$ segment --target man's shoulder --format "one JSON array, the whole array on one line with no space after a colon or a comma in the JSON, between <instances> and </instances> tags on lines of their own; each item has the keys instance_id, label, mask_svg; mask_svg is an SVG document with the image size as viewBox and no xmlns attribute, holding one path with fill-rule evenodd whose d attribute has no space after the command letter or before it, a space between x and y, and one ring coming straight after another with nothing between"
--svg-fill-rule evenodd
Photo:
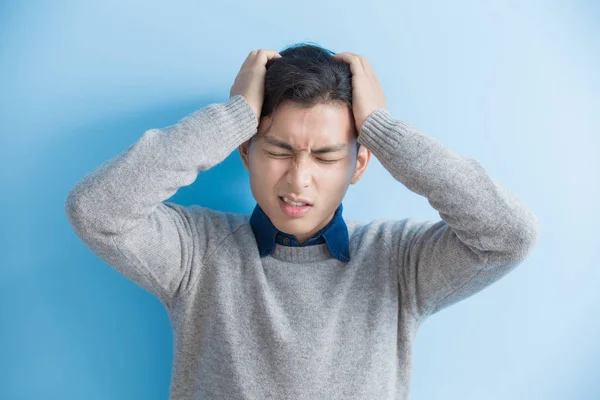
<instances>
[{"instance_id":1,"label":"man's shoulder","mask_svg":"<svg viewBox=\"0 0 600 400\"><path fill-rule=\"evenodd\" d=\"M434 224L434 221L424 221L409 217L401 219L377 218L369 221L345 220L348 230L350 239L367 238L374 240L381 240L396 241L402 238L408 238L418 231Z\"/></svg>"},{"instance_id":2,"label":"man's shoulder","mask_svg":"<svg viewBox=\"0 0 600 400\"><path fill-rule=\"evenodd\" d=\"M374 257L378 260L396 260L396 263L401 262L402 256L410 247L419 236L419 232L421 232L436 224L434 221L421 221L414 218L408 217L403 219L393 219L379 218L366 222L348 220L347 223L350 240L350 245L351 253L358 254L371 258Z\"/></svg>"},{"instance_id":3,"label":"man's shoulder","mask_svg":"<svg viewBox=\"0 0 600 400\"><path fill-rule=\"evenodd\" d=\"M250 214L243 213L224 211L208 207L195 204L186 206L170 202L164 202L164 204L174 209L184 216L197 228L208 229L226 234L234 233L240 226L249 224Z\"/></svg>"}]
</instances>

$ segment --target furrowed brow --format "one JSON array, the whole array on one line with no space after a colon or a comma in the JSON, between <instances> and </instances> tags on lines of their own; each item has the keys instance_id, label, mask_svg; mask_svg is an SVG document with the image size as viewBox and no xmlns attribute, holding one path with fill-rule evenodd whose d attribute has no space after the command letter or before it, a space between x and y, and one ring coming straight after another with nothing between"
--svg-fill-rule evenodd
<instances>
[{"instance_id":1,"label":"furrowed brow","mask_svg":"<svg viewBox=\"0 0 600 400\"><path fill-rule=\"evenodd\" d=\"M298 152L299 151L286 142L276 138L269 136L263 136L262 138L265 142L284 149L294 152ZM316 149L314 149L310 152L317 154L321 154L340 151L340 150L344 150L348 148L347 144L340 143L340 144L331 145Z\"/></svg>"}]
</instances>

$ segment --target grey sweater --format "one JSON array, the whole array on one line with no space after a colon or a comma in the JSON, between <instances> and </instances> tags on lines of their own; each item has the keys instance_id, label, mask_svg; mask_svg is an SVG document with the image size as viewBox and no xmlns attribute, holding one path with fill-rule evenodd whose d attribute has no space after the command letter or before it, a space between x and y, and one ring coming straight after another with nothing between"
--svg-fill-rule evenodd
<instances>
[{"instance_id":1,"label":"grey sweater","mask_svg":"<svg viewBox=\"0 0 600 400\"><path fill-rule=\"evenodd\" d=\"M199 173L216 165L257 132L258 120L246 100L239 94L222 103L209 104L165 128L148 130L123 152L106 161L75 184L64 202L67 218L78 236L92 252L133 282L156 296L167 309L174 333L174 360L169 399L313 399L409 399L413 340L420 324L429 316L484 289L522 262L536 243L539 221L517 196L492 179L476 160L459 156L405 122L393 119L388 109L377 109L363 124L358 141L370 150L397 181L416 193L426 197L442 218L438 221L419 222L409 218L396 220L378 219L365 223L347 220L351 261L343 262L330 255L326 243L300 247L276 245L272 254L262 259L247 214L224 212L195 205L185 207L167 201L180 187L192 184Z\"/></svg>"}]
</instances>

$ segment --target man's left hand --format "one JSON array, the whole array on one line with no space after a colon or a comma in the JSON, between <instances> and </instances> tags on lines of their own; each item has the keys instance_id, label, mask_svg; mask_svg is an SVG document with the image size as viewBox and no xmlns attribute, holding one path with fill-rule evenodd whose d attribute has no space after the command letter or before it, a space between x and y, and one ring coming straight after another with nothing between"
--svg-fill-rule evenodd
<instances>
[{"instance_id":1,"label":"man's left hand","mask_svg":"<svg viewBox=\"0 0 600 400\"><path fill-rule=\"evenodd\" d=\"M348 63L350 66L352 74L352 93L353 112L356 128L359 133L365 121L370 114L377 109L382 108L386 108L386 99L381 85L371 65L365 56L355 54L348 52L344 52L333 55L334 59Z\"/></svg>"}]
</instances>

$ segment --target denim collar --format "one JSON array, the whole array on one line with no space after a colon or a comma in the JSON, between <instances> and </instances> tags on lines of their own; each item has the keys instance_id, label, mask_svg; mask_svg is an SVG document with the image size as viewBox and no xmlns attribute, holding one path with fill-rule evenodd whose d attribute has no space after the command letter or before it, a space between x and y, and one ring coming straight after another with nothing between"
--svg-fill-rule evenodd
<instances>
[{"instance_id":1,"label":"denim collar","mask_svg":"<svg viewBox=\"0 0 600 400\"><path fill-rule=\"evenodd\" d=\"M274 226L269 218L264 212L261 207L257 203L250 218L250 224L257 240L260 257L264 257L272 253L275 247L275 243L286 246L300 246L297 239L294 235L280 231ZM342 261L346 262L350 260L349 253L349 240L347 227L342 215L343 207L341 202L331 221L315 235L302 244L301 247L324 243L327 243L330 253L335 257Z\"/></svg>"}]
</instances>

